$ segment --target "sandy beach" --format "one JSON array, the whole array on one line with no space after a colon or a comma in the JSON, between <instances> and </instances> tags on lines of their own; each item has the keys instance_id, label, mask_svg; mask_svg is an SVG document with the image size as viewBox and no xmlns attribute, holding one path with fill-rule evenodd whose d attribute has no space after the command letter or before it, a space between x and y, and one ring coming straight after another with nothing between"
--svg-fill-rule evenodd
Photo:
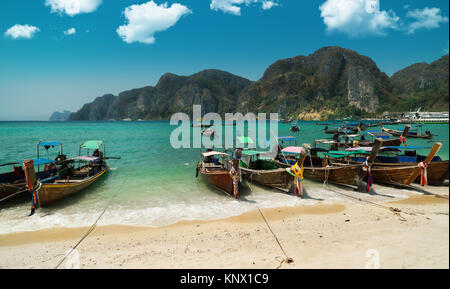
<instances>
[{"instance_id":1,"label":"sandy beach","mask_svg":"<svg viewBox=\"0 0 450 289\"><path fill-rule=\"evenodd\" d=\"M409 198L380 203L367 201L366 195L361 194L360 200L332 203L319 202L315 205L288 207L254 210L238 216L219 220L197 221L184 221L166 227L101 226L101 222L79 245L75 251L61 264L59 268L217 268L342 268L449 268L449 219L448 186L438 187L428 187L427 190L438 195L427 195L411 191ZM0 235L0 268L55 268L72 247L76 245L89 228L57 228L30 232L23 232ZM283 262L286 257L264 220L263 215L292 263Z\"/></svg>"}]
</instances>

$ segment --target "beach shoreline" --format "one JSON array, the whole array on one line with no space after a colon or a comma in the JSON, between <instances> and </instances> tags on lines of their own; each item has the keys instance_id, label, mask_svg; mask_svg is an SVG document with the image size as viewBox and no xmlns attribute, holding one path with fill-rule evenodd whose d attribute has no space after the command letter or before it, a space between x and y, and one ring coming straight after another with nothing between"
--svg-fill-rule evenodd
<instances>
[{"instance_id":1,"label":"beach shoreline","mask_svg":"<svg viewBox=\"0 0 450 289\"><path fill-rule=\"evenodd\" d=\"M60 268L71 266L68 262L76 252L76 267L85 268L247 268L261 269L286 268L363 268L372 266L373 251L378 255L380 268L449 268L449 220L448 187L435 188L443 197L411 193L409 198L380 204L338 202L329 205L319 202L315 205L261 209L252 210L241 215L217 220L197 220L183 221L163 227L143 227L123 225L98 225L78 246L75 252L61 264ZM54 268L89 229L85 228L57 228L0 235L0 268ZM288 257L295 261L289 264L281 262ZM283 249L278 245L271 231L276 235Z\"/></svg>"}]
</instances>

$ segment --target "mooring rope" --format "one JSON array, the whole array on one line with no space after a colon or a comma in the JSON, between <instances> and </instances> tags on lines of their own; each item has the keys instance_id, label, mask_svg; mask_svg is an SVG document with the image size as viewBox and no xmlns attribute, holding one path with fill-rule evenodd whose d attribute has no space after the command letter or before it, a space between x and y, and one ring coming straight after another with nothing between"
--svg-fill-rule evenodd
<instances>
[{"instance_id":1,"label":"mooring rope","mask_svg":"<svg viewBox=\"0 0 450 289\"><path fill-rule=\"evenodd\" d=\"M282 265L285 262L289 264L295 261L287 255L283 247L275 234L271 228L264 215L259 207L257 207L265 223L269 229L276 241L283 253L285 257L280 263L280 265L275 269L279 269Z\"/></svg>"},{"instance_id":2,"label":"mooring rope","mask_svg":"<svg viewBox=\"0 0 450 289\"><path fill-rule=\"evenodd\" d=\"M279 269L282 265L285 262L289 264L293 262L294 262L293 258L288 257L288 256L285 251L278 239L277 237L271 228L261 210L257 205L257 208L263 219L265 223L269 229L276 241L279 246L285 257L280 263L278 267L274 268L277 269ZM249 183L248 185L251 191L253 191Z\"/></svg>"},{"instance_id":3,"label":"mooring rope","mask_svg":"<svg viewBox=\"0 0 450 289\"><path fill-rule=\"evenodd\" d=\"M84 234L74 247L64 256L54 269L58 269L58 268L65 260L76 248L95 228L97 224L103 215L109 207L111 204L113 200L121 190L126 182L127 182L128 178L126 178L121 185L119 189L110 199L108 203L96 220L91 226L88 231Z\"/></svg>"},{"instance_id":4,"label":"mooring rope","mask_svg":"<svg viewBox=\"0 0 450 289\"><path fill-rule=\"evenodd\" d=\"M374 206L387 210L398 216L401 221L408 221L400 214L403 213L413 216L417 216L416 214L422 215L421 213L415 212L409 212L403 211L397 208L386 206L370 201L366 200L356 197L340 192L336 191L332 189L327 185L323 185L329 190L335 193L354 199L358 201L367 203ZM429 220L431 220L431 218L425 216L421 216Z\"/></svg>"},{"instance_id":5,"label":"mooring rope","mask_svg":"<svg viewBox=\"0 0 450 289\"><path fill-rule=\"evenodd\" d=\"M21 190L23 191L18 191L13 194L6 197L2 199L0 199L0 203L13 197L20 194L27 192L29 190Z\"/></svg>"}]
</instances>

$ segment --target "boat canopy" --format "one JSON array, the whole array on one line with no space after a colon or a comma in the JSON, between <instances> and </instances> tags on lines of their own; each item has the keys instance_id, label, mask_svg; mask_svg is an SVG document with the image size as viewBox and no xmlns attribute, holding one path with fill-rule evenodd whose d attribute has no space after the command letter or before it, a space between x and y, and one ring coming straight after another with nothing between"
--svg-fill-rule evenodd
<instances>
[{"instance_id":1,"label":"boat canopy","mask_svg":"<svg viewBox=\"0 0 450 289\"><path fill-rule=\"evenodd\" d=\"M386 148L393 149L405 150L409 150L424 149L430 149L429 147L427 148L428 147L412 146L387 146L382 148Z\"/></svg>"},{"instance_id":2,"label":"boat canopy","mask_svg":"<svg viewBox=\"0 0 450 289\"><path fill-rule=\"evenodd\" d=\"M44 158L35 158L37 159L33 159L34 165L42 165L51 163L55 163L55 160L48 159Z\"/></svg>"},{"instance_id":3,"label":"boat canopy","mask_svg":"<svg viewBox=\"0 0 450 289\"><path fill-rule=\"evenodd\" d=\"M366 131L365 134L370 134L376 136L392 136L392 135L386 132L376 131Z\"/></svg>"},{"instance_id":4,"label":"boat canopy","mask_svg":"<svg viewBox=\"0 0 450 289\"><path fill-rule=\"evenodd\" d=\"M94 162L99 160L99 157L91 156L76 156L78 157L74 157L73 160L78 160L83 161Z\"/></svg>"},{"instance_id":5,"label":"boat canopy","mask_svg":"<svg viewBox=\"0 0 450 289\"><path fill-rule=\"evenodd\" d=\"M281 150L281 152L285 153L300 154L301 154L304 149L303 147L298 147L291 146L287 147Z\"/></svg>"},{"instance_id":6,"label":"boat canopy","mask_svg":"<svg viewBox=\"0 0 450 289\"><path fill-rule=\"evenodd\" d=\"M385 146L380 148L380 151L388 151L407 150L426 149L428 149L426 147L412 146ZM372 147L354 147L352 148L347 148L346 151L355 151L362 150L367 152L371 152L372 151Z\"/></svg>"},{"instance_id":7,"label":"boat canopy","mask_svg":"<svg viewBox=\"0 0 450 289\"><path fill-rule=\"evenodd\" d=\"M80 145L81 148L88 149L98 149L103 145L103 141L99 140L90 140L92 141L87 141Z\"/></svg>"},{"instance_id":8,"label":"boat canopy","mask_svg":"<svg viewBox=\"0 0 450 289\"><path fill-rule=\"evenodd\" d=\"M201 154L205 157L213 156L217 155L221 155L230 156L229 154L221 152L213 151L207 151L209 152L204 152Z\"/></svg>"},{"instance_id":9,"label":"boat canopy","mask_svg":"<svg viewBox=\"0 0 450 289\"><path fill-rule=\"evenodd\" d=\"M360 154L367 154L367 151L363 150L357 150L353 151L330 151L324 154L326 155L333 158L342 158L347 157L351 155Z\"/></svg>"},{"instance_id":10,"label":"boat canopy","mask_svg":"<svg viewBox=\"0 0 450 289\"><path fill-rule=\"evenodd\" d=\"M242 155L248 156L252 156L259 155L265 153L266 153L266 152L251 150L243 150L242 153Z\"/></svg>"},{"instance_id":11,"label":"boat canopy","mask_svg":"<svg viewBox=\"0 0 450 289\"><path fill-rule=\"evenodd\" d=\"M56 141L54 142L41 142L38 144L39 146L50 147L54 147L60 145L62 145L62 142Z\"/></svg>"}]
</instances>

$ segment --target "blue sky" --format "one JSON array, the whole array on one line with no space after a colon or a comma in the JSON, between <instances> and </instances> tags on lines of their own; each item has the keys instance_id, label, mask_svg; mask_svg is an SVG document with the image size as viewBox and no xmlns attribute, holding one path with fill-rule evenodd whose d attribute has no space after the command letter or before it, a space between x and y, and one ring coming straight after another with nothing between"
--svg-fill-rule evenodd
<instances>
[{"instance_id":1,"label":"blue sky","mask_svg":"<svg viewBox=\"0 0 450 289\"><path fill-rule=\"evenodd\" d=\"M101 95L149 85L155 85L161 75L167 72L186 75L210 68L221 69L254 80L260 79L266 68L276 60L301 55L307 55L324 46L340 46L354 50L373 59L381 70L389 74L416 62L430 62L449 52L449 2L433 0L397 0L393 1L353 0L193 0L159 1L117 0L2 0L0 10L0 120L46 120L53 111L77 110L84 104Z\"/></svg>"}]
</instances>

